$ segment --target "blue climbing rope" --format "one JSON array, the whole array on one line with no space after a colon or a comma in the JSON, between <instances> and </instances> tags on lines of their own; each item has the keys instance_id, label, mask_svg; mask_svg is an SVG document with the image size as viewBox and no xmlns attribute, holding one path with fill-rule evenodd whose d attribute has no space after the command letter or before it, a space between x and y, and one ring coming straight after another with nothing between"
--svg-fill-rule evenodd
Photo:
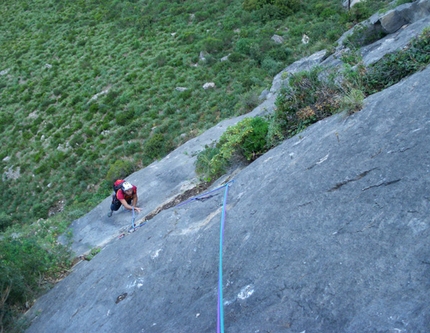
<instances>
[{"instance_id":1,"label":"blue climbing rope","mask_svg":"<svg viewBox=\"0 0 430 333\"><path fill-rule=\"evenodd\" d=\"M224 333L224 322L223 299L223 276L222 272L223 268L222 260L224 231L225 219L225 213L227 202L228 189L230 185L228 182L225 186L225 190L223 203L221 216L220 229L220 237L219 260L219 268L218 291L218 303L217 326L217 333Z\"/></svg>"},{"instance_id":2,"label":"blue climbing rope","mask_svg":"<svg viewBox=\"0 0 430 333\"><path fill-rule=\"evenodd\" d=\"M135 227L135 211L133 205L132 208L132 219L131 226L132 224L131 228L134 229Z\"/></svg>"},{"instance_id":3,"label":"blue climbing rope","mask_svg":"<svg viewBox=\"0 0 430 333\"><path fill-rule=\"evenodd\" d=\"M223 283L222 266L223 268L222 258L223 240L225 220L225 216L227 201L228 189L234 181L233 179L225 184L219 187L212 190L191 198L175 206L178 207L184 205L192 201L197 200L202 200L206 198L210 198L212 193L225 188L222 210L221 215L220 231L219 256L219 267L218 290L217 318L217 333L224 333L224 322L223 299Z\"/></svg>"}]
</instances>

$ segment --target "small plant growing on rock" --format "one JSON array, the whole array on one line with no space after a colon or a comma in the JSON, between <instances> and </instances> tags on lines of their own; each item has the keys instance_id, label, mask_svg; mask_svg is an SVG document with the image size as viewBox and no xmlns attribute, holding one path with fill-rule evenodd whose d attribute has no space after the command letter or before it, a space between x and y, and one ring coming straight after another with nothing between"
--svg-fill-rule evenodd
<instances>
[{"instance_id":1,"label":"small plant growing on rock","mask_svg":"<svg viewBox=\"0 0 430 333\"><path fill-rule=\"evenodd\" d=\"M93 259L99 252L100 254L101 249L97 247L92 249L91 250L89 254L85 256L85 260L89 261Z\"/></svg>"},{"instance_id":2,"label":"small plant growing on rock","mask_svg":"<svg viewBox=\"0 0 430 333\"><path fill-rule=\"evenodd\" d=\"M260 117L254 118L245 118L235 125L229 127L221 137L215 147L208 147L197 156L196 167L196 172L202 175L207 182L222 175L235 157L244 158L250 162L266 151L267 144L266 137L268 132L269 124L266 120Z\"/></svg>"},{"instance_id":3,"label":"small plant growing on rock","mask_svg":"<svg viewBox=\"0 0 430 333\"><path fill-rule=\"evenodd\" d=\"M317 121L333 114L339 110L339 102L338 97L340 90L338 86L329 78L320 78L322 68L316 67L308 72L300 72L292 75L289 82L291 84L281 92L276 102L277 108L275 112L275 122L277 122L283 133L287 137L295 135L311 124Z\"/></svg>"}]
</instances>

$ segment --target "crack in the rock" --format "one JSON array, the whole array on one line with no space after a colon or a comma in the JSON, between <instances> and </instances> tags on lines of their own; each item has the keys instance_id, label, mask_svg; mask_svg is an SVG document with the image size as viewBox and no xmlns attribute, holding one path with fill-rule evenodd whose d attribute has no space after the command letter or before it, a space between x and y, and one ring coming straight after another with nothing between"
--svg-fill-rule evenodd
<instances>
[{"instance_id":1,"label":"crack in the rock","mask_svg":"<svg viewBox=\"0 0 430 333\"><path fill-rule=\"evenodd\" d=\"M402 147L397 150L391 150L386 153L390 154L397 153L402 153L406 151L416 147L418 145L416 144L415 144L410 147Z\"/></svg>"},{"instance_id":2,"label":"crack in the rock","mask_svg":"<svg viewBox=\"0 0 430 333\"><path fill-rule=\"evenodd\" d=\"M348 179L342 182L336 184L335 186L328 190L328 192L332 192L339 189L343 186L351 182L357 181L364 177L372 171L376 169L377 168L373 168L373 169L368 170L361 173L354 178L352 179Z\"/></svg>"},{"instance_id":3,"label":"crack in the rock","mask_svg":"<svg viewBox=\"0 0 430 333\"><path fill-rule=\"evenodd\" d=\"M310 202L306 202L302 204L299 204L298 207L302 207L312 204L312 201L308 201Z\"/></svg>"},{"instance_id":4,"label":"crack in the rock","mask_svg":"<svg viewBox=\"0 0 430 333\"><path fill-rule=\"evenodd\" d=\"M174 198L168 202L158 207L150 213L143 218L143 221L147 221L151 219L157 215L162 211L171 208L188 199L199 194L207 189L211 184L209 183L201 183L196 186L178 195Z\"/></svg>"},{"instance_id":5,"label":"crack in the rock","mask_svg":"<svg viewBox=\"0 0 430 333\"><path fill-rule=\"evenodd\" d=\"M365 188L362 189L362 191L363 191L373 188L383 186L387 186L398 182L402 179L397 179L395 180L386 182L382 182L378 184L369 186Z\"/></svg>"}]
</instances>

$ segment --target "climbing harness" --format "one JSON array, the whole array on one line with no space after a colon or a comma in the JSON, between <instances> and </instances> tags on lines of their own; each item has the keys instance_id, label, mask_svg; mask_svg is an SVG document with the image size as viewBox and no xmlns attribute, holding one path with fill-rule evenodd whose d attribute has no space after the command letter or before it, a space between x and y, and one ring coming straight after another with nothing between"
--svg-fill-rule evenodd
<instances>
[{"instance_id":1,"label":"climbing harness","mask_svg":"<svg viewBox=\"0 0 430 333\"><path fill-rule=\"evenodd\" d=\"M218 293L217 316L217 333L224 333L224 322L223 299L223 290L222 259L222 255L224 232L225 218L225 214L227 203L228 188L231 186L234 181L233 179L225 184L215 189L202 194L191 198L181 203L176 206L177 207L184 205L192 201L203 201L208 199L212 197L211 193L215 192L224 188L225 188L222 210L221 214L220 231L219 256L219 266L218 289Z\"/></svg>"}]
</instances>

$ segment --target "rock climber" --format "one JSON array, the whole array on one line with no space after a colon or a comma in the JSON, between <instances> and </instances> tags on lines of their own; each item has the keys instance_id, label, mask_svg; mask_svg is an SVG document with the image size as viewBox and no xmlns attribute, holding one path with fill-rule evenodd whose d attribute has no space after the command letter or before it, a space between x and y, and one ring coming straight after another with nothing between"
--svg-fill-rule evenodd
<instances>
[{"instance_id":1,"label":"rock climber","mask_svg":"<svg viewBox=\"0 0 430 333\"><path fill-rule=\"evenodd\" d=\"M112 217L113 211L117 211L122 205L125 209L130 210L135 210L138 214L141 210L141 208L137 207L138 198L137 191L137 187L126 181L122 181L121 183L117 184L118 180L114 185L115 192L112 196L112 202L110 207L110 211L108 214L109 217Z\"/></svg>"}]
</instances>

